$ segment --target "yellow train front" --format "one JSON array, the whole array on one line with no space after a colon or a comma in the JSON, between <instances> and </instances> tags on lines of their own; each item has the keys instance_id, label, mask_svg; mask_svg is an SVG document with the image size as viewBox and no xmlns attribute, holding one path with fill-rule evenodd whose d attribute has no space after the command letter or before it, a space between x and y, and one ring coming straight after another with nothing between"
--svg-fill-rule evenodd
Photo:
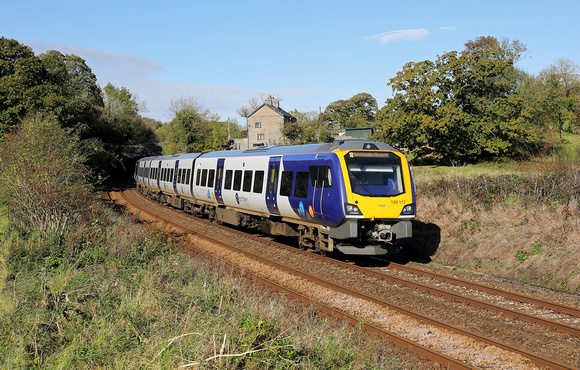
<instances>
[{"instance_id":1,"label":"yellow train front","mask_svg":"<svg viewBox=\"0 0 580 370\"><path fill-rule=\"evenodd\" d=\"M412 237L412 221L416 215L416 201L413 179L409 164L405 156L387 144L375 142L351 143L346 142L333 151L340 163L345 193L345 219L342 224L329 230L329 236L333 241L333 248L347 254L377 255L387 253L391 246L397 247L402 240L407 240Z\"/></svg>"}]
</instances>

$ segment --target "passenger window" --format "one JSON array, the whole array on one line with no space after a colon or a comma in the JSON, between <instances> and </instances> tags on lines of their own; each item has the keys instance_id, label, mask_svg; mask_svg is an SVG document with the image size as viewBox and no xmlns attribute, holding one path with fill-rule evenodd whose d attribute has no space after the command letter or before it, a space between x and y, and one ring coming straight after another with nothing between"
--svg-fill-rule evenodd
<instances>
[{"instance_id":1,"label":"passenger window","mask_svg":"<svg viewBox=\"0 0 580 370\"><path fill-rule=\"evenodd\" d=\"M184 170L180 169L178 171L178 178L177 182L180 183L182 182L182 177L183 171Z\"/></svg>"},{"instance_id":2,"label":"passenger window","mask_svg":"<svg viewBox=\"0 0 580 370\"><path fill-rule=\"evenodd\" d=\"M209 187L213 187L215 174L215 170L214 169L210 169L208 175L208 181L207 186Z\"/></svg>"},{"instance_id":3,"label":"passenger window","mask_svg":"<svg viewBox=\"0 0 580 370\"><path fill-rule=\"evenodd\" d=\"M309 166L311 178L312 185L318 187L326 187L324 188L332 187L332 179L330 166Z\"/></svg>"},{"instance_id":4,"label":"passenger window","mask_svg":"<svg viewBox=\"0 0 580 370\"><path fill-rule=\"evenodd\" d=\"M293 176L293 172L291 171L283 171L282 174L281 178L280 193L281 196L289 196L291 195Z\"/></svg>"},{"instance_id":5,"label":"passenger window","mask_svg":"<svg viewBox=\"0 0 580 370\"><path fill-rule=\"evenodd\" d=\"M199 186L200 185L201 177L201 169L198 169L197 172L196 182L196 186Z\"/></svg>"},{"instance_id":6,"label":"passenger window","mask_svg":"<svg viewBox=\"0 0 580 370\"><path fill-rule=\"evenodd\" d=\"M244 173L243 184L243 189L241 189L245 192L249 192L251 191L252 179L253 171L250 170L246 170Z\"/></svg>"},{"instance_id":7,"label":"passenger window","mask_svg":"<svg viewBox=\"0 0 580 370\"><path fill-rule=\"evenodd\" d=\"M207 182L207 169L203 169L202 171L201 180L200 186L205 187Z\"/></svg>"},{"instance_id":8,"label":"passenger window","mask_svg":"<svg viewBox=\"0 0 580 370\"><path fill-rule=\"evenodd\" d=\"M262 193L263 188L264 176L264 171L257 171L255 172L254 183L253 192L256 193Z\"/></svg>"},{"instance_id":9,"label":"passenger window","mask_svg":"<svg viewBox=\"0 0 580 370\"><path fill-rule=\"evenodd\" d=\"M294 197L299 198L307 198L308 188L309 172L297 172L296 175L295 188L294 193Z\"/></svg>"},{"instance_id":10,"label":"passenger window","mask_svg":"<svg viewBox=\"0 0 580 370\"><path fill-rule=\"evenodd\" d=\"M189 185L190 185L191 179L191 169L187 169L186 174L186 184Z\"/></svg>"},{"instance_id":11,"label":"passenger window","mask_svg":"<svg viewBox=\"0 0 580 370\"><path fill-rule=\"evenodd\" d=\"M242 175L242 170L236 170L234 173L234 182L233 189L234 191L238 191L241 189Z\"/></svg>"},{"instance_id":12,"label":"passenger window","mask_svg":"<svg viewBox=\"0 0 580 370\"><path fill-rule=\"evenodd\" d=\"M231 170L226 170L225 178L224 183L224 189L226 190L230 190L232 186L232 175L233 171Z\"/></svg>"}]
</instances>

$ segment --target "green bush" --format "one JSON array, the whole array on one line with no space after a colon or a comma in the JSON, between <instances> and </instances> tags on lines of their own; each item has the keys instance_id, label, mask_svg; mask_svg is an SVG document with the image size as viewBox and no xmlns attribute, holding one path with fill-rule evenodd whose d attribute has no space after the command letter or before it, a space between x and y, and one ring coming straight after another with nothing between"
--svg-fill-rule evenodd
<instances>
[{"instance_id":1,"label":"green bush","mask_svg":"<svg viewBox=\"0 0 580 370\"><path fill-rule=\"evenodd\" d=\"M0 197L7 203L8 215L12 225L24 231L36 229L62 237L80 223L99 218L101 210L92 192L92 188L87 181L90 172L84 165L85 156L81 153L79 140L71 131L61 128L54 118L38 115L28 117L23 123L19 131L6 136L0 146Z\"/></svg>"},{"instance_id":2,"label":"green bush","mask_svg":"<svg viewBox=\"0 0 580 370\"><path fill-rule=\"evenodd\" d=\"M580 199L580 170L575 166L564 164L558 164L544 168L536 174L532 174L523 176L510 174L497 176L481 175L472 178L466 177L442 177L418 186L418 193L428 196L434 196L438 194L454 194L464 203L481 205L489 209L493 205L508 202L518 201L527 206L542 204L557 204L568 205L571 201Z\"/></svg>"}]
</instances>

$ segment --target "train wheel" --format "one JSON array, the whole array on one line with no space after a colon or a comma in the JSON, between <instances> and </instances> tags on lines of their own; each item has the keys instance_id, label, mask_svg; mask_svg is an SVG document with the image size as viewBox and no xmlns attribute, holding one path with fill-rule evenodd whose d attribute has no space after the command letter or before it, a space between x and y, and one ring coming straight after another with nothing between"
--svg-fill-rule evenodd
<instances>
[{"instance_id":1,"label":"train wheel","mask_svg":"<svg viewBox=\"0 0 580 370\"><path fill-rule=\"evenodd\" d=\"M298 245L301 250L307 250L308 248L308 244L306 243L306 239L305 234L303 229L301 229L300 231L299 229Z\"/></svg>"},{"instance_id":2,"label":"train wheel","mask_svg":"<svg viewBox=\"0 0 580 370\"><path fill-rule=\"evenodd\" d=\"M320 240L317 240L315 246L316 251L322 256L326 256L327 252L327 250L323 248L324 246L324 242Z\"/></svg>"}]
</instances>

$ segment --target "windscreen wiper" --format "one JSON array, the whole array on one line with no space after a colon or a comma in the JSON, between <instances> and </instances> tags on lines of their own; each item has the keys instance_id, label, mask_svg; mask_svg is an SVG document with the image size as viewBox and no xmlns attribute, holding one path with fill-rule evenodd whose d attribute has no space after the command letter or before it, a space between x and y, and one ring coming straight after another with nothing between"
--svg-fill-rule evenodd
<instances>
[{"instance_id":1,"label":"windscreen wiper","mask_svg":"<svg viewBox=\"0 0 580 370\"><path fill-rule=\"evenodd\" d=\"M369 190L354 174L350 171L348 171L350 177L354 179L357 183L361 185L366 192L367 190L368 195L373 195L373 193L369 191Z\"/></svg>"}]
</instances>

